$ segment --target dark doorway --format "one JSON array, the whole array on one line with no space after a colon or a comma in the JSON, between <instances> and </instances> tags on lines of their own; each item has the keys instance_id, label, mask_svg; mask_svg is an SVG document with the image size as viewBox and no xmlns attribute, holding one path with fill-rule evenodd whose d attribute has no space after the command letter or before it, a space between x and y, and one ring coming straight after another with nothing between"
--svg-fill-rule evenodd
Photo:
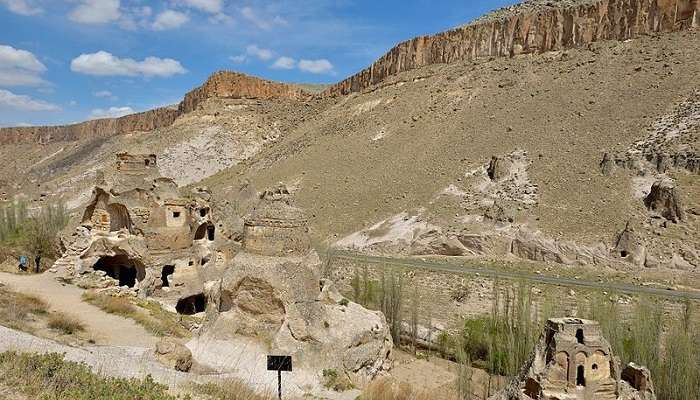
<instances>
[{"instance_id":1,"label":"dark doorway","mask_svg":"<svg viewBox=\"0 0 700 400\"><path fill-rule=\"evenodd\" d=\"M576 338L578 343L580 344L584 344L584 336L583 329L578 329L576 333Z\"/></svg>"},{"instance_id":2,"label":"dark doorway","mask_svg":"<svg viewBox=\"0 0 700 400\"><path fill-rule=\"evenodd\" d=\"M209 225L208 227L207 225L207 236L209 241L214 241L215 237L215 228L213 225Z\"/></svg>"},{"instance_id":3,"label":"dark doorway","mask_svg":"<svg viewBox=\"0 0 700 400\"><path fill-rule=\"evenodd\" d=\"M171 265L166 265L162 268L161 281L162 283L161 287L170 287L169 278L175 271L175 266Z\"/></svg>"},{"instance_id":4,"label":"dark doorway","mask_svg":"<svg viewBox=\"0 0 700 400\"><path fill-rule=\"evenodd\" d=\"M577 368L577 372L576 383L577 386L585 386L585 369L583 365L579 365Z\"/></svg>"},{"instance_id":5,"label":"dark doorway","mask_svg":"<svg viewBox=\"0 0 700 400\"><path fill-rule=\"evenodd\" d=\"M200 312L204 312L206 308L207 303L205 295L201 293L181 299L177 301L176 310L179 314L188 315L192 315Z\"/></svg>"},{"instance_id":6,"label":"dark doorway","mask_svg":"<svg viewBox=\"0 0 700 400\"><path fill-rule=\"evenodd\" d=\"M93 267L96 270L103 271L110 277L118 281L120 286L135 287L137 280L143 280L145 276L145 270L143 266L140 262L131 259L125 255L119 255L115 256L101 257Z\"/></svg>"}]
</instances>

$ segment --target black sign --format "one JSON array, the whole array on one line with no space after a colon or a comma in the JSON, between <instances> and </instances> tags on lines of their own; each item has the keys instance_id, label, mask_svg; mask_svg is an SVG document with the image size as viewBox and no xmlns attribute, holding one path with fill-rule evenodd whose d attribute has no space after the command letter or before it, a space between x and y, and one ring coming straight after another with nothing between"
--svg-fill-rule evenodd
<instances>
[{"instance_id":1,"label":"black sign","mask_svg":"<svg viewBox=\"0 0 700 400\"><path fill-rule=\"evenodd\" d=\"M292 360L291 356L281 356L267 355L267 371L277 371L292 372Z\"/></svg>"}]
</instances>

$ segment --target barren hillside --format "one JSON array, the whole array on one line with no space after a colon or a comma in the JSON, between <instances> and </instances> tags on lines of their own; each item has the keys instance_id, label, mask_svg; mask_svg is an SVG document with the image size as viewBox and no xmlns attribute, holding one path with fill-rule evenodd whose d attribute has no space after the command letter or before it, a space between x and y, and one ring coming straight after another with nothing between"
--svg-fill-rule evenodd
<instances>
[{"instance_id":1,"label":"barren hillside","mask_svg":"<svg viewBox=\"0 0 700 400\"><path fill-rule=\"evenodd\" d=\"M531 51L478 52L481 57L469 57L470 42L453 31L423 47L402 44L372 67L370 78L351 78L328 90L327 94L352 94L314 97L295 87L227 73L214 75L206 84L185 96L175 119L143 129L94 131L88 126L85 134L50 135L52 140L41 140L43 128L33 128L33 136L19 130L3 130L0 156L13 161L0 166L0 194L7 198L22 194L37 202L57 194L75 208L87 199L96 172L110 162L116 151L158 153L160 170L182 184L210 186L226 220L235 229L242 206L239 190L249 182L258 190L282 180L295 189L299 204L311 212L314 239L350 249L399 254L433 254L523 259L564 264L598 264L630 269L642 266L692 270L700 267L698 162L700 33L690 25L697 24L697 3L684 1L672 19L667 8L656 9L645 3L624 4L636 12L617 19L619 2L564 2L556 7L535 3L502 11L468 26L473 30L494 23L516 36L504 36L505 44L532 31L540 40L547 31L567 34L558 23L573 18L577 24L599 23L591 35L574 28L581 40L561 37L548 45L530 47ZM675 222L645 200L656 180L669 179L680 199L683 218ZM610 6L604 18L593 21L589 15ZM522 23L536 20L538 28L529 32ZM451 42L459 52L435 48ZM409 65L401 59L424 60ZM379 64L386 73L375 74Z\"/></svg>"}]
</instances>

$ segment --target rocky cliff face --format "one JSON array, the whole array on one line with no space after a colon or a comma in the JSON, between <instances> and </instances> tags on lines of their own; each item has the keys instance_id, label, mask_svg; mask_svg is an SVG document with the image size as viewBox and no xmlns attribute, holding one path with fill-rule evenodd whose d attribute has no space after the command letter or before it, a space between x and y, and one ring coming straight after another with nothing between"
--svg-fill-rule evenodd
<instances>
[{"instance_id":1,"label":"rocky cliff face","mask_svg":"<svg viewBox=\"0 0 700 400\"><path fill-rule=\"evenodd\" d=\"M605 0L601 1L575 1L562 6L555 1L540 5L536 2L529 2L481 19L471 24L431 36L422 36L399 44L368 68L324 91L325 96L341 95L359 91L401 72L433 64L489 57L512 56L531 53L539 53L583 46L601 40L625 40L640 35L658 32L670 32L700 26L700 0Z\"/></svg>"},{"instance_id":2,"label":"rocky cliff face","mask_svg":"<svg viewBox=\"0 0 700 400\"><path fill-rule=\"evenodd\" d=\"M195 110L200 103L205 100L212 97L254 99L266 99L281 98L299 100L309 99L311 96L296 86L254 78L243 74L227 71L221 71L214 74L200 87L186 94L184 99L180 104L179 108L182 113L186 113Z\"/></svg>"},{"instance_id":3,"label":"rocky cliff face","mask_svg":"<svg viewBox=\"0 0 700 400\"><path fill-rule=\"evenodd\" d=\"M296 86L264 80L238 73L221 71L214 74L200 87L193 90L187 94L177 108L167 107L121 117L88 121L76 124L60 126L27 127L5 128L0 129L0 145L25 142L45 143L58 141L77 140L92 137L103 137L141 131L148 131L163 127L170 126L178 116L195 110L200 103L212 97L254 99L265 99L282 98L298 100L309 99L310 95Z\"/></svg>"},{"instance_id":4,"label":"rocky cliff face","mask_svg":"<svg viewBox=\"0 0 700 400\"><path fill-rule=\"evenodd\" d=\"M180 113L176 108L159 108L145 112L124 116L125 117L93 120L71 125L55 126L27 127L4 128L0 130L0 145L31 142L40 143L46 143L59 141L78 140L87 138L104 137L131 132L142 131L148 131L172 124Z\"/></svg>"}]
</instances>

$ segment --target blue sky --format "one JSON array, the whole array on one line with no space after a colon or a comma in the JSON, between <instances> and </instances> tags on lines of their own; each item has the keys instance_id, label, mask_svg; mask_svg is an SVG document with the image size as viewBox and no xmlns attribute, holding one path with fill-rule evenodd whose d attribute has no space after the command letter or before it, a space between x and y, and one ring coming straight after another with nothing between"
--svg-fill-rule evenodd
<instances>
[{"instance_id":1,"label":"blue sky","mask_svg":"<svg viewBox=\"0 0 700 400\"><path fill-rule=\"evenodd\" d=\"M336 82L364 68L400 41L445 30L467 22L491 10L512 4L514 0L379 1L341 0L157 0L0 0L0 126L60 124L139 111L178 102L186 92L199 85L213 72L224 69L239 71L268 79L291 82L324 83Z\"/></svg>"}]
</instances>

